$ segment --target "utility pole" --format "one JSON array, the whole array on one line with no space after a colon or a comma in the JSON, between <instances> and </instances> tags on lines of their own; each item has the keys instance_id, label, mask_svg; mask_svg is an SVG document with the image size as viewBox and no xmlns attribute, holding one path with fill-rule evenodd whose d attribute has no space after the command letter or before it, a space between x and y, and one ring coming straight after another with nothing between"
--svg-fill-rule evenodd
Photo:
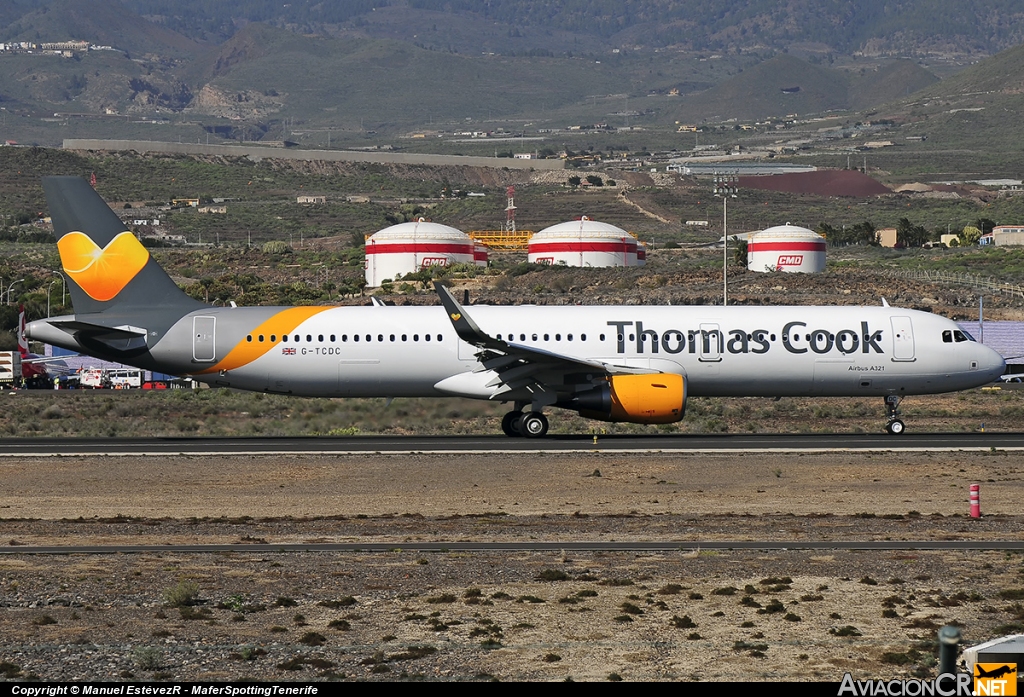
<instances>
[{"instance_id":1,"label":"utility pole","mask_svg":"<svg viewBox=\"0 0 1024 697\"><path fill-rule=\"evenodd\" d=\"M66 283L64 277L62 273L58 271L54 271L53 274L58 275L61 281L62 285L62 307L66 305Z\"/></svg>"},{"instance_id":2,"label":"utility pole","mask_svg":"<svg viewBox=\"0 0 1024 697\"><path fill-rule=\"evenodd\" d=\"M721 197L723 201L723 306L727 306L727 282L728 248L727 205L729 197L736 198L738 178L735 174L731 175L720 175L716 173L714 177L714 185L713 192L716 197Z\"/></svg>"}]
</instances>

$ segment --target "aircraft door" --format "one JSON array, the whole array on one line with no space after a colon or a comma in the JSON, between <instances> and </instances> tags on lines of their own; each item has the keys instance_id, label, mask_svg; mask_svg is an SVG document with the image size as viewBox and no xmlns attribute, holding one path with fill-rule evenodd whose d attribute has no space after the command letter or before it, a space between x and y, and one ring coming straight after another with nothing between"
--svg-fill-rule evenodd
<instances>
[{"instance_id":1,"label":"aircraft door","mask_svg":"<svg viewBox=\"0 0 1024 697\"><path fill-rule=\"evenodd\" d=\"M891 323L893 335L893 360L898 361L915 361L915 345L911 320L911 317L899 317L895 316L891 318Z\"/></svg>"},{"instance_id":2,"label":"aircraft door","mask_svg":"<svg viewBox=\"0 0 1024 697\"><path fill-rule=\"evenodd\" d=\"M722 333L718 324L706 323L700 324L700 333L699 337L694 337L699 341L700 351L699 361L704 362L716 362L721 361L723 348L724 338Z\"/></svg>"},{"instance_id":3,"label":"aircraft door","mask_svg":"<svg viewBox=\"0 0 1024 697\"><path fill-rule=\"evenodd\" d=\"M211 316L198 316L193 318L193 359L197 362L213 362L216 358L215 331L216 318Z\"/></svg>"},{"instance_id":4,"label":"aircraft door","mask_svg":"<svg viewBox=\"0 0 1024 697\"><path fill-rule=\"evenodd\" d=\"M476 354L480 352L480 349L460 339L457 342L459 360L464 361L475 362L478 360Z\"/></svg>"}]
</instances>

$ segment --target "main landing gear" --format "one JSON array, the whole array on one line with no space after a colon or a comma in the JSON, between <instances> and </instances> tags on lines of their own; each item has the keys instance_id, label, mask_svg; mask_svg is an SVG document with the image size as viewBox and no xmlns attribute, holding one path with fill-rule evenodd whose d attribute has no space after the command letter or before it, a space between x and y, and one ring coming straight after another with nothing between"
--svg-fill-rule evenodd
<instances>
[{"instance_id":1,"label":"main landing gear","mask_svg":"<svg viewBox=\"0 0 1024 697\"><path fill-rule=\"evenodd\" d=\"M509 437L541 438L548 432L549 422L542 412L536 411L525 412L517 409L506 414L502 420L502 430Z\"/></svg>"},{"instance_id":2,"label":"main landing gear","mask_svg":"<svg viewBox=\"0 0 1024 697\"><path fill-rule=\"evenodd\" d=\"M904 433L905 429L905 424L900 418L899 406L903 398L897 395L887 395L885 401L887 416L887 422L886 429L887 433L894 435L900 435Z\"/></svg>"}]
</instances>

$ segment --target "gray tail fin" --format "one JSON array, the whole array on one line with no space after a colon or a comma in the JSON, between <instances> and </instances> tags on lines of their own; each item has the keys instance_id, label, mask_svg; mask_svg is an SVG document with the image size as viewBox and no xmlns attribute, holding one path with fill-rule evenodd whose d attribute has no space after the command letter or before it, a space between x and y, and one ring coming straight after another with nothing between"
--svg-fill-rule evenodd
<instances>
[{"instance_id":1,"label":"gray tail fin","mask_svg":"<svg viewBox=\"0 0 1024 697\"><path fill-rule=\"evenodd\" d=\"M130 315L173 312L179 316L204 306L184 293L163 270L87 181L78 176L43 177L43 185L56 238L62 266L77 315L104 313L116 315Z\"/></svg>"}]
</instances>

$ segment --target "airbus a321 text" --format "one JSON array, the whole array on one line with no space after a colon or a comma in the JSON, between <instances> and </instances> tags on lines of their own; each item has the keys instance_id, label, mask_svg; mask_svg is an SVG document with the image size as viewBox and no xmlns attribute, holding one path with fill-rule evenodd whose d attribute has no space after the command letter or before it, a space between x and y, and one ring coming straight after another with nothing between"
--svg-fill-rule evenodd
<instances>
[{"instance_id":1,"label":"airbus a321 text","mask_svg":"<svg viewBox=\"0 0 1024 697\"><path fill-rule=\"evenodd\" d=\"M221 386L273 393L330 397L467 397L513 404L501 426L508 436L541 437L549 430L545 410L553 406L605 421L659 424L681 421L689 397L726 396L884 397L889 433L905 431L897 409L903 396L957 391L984 385L1004 374L1004 358L964 333L953 321L928 313L890 307L602 306L535 307L461 306L445 286L436 285L441 306L285 307L212 307L195 300L180 290L85 180L75 177L46 177L44 187L76 314L33 321L26 329L30 338L86 354Z\"/></svg>"}]
</instances>

